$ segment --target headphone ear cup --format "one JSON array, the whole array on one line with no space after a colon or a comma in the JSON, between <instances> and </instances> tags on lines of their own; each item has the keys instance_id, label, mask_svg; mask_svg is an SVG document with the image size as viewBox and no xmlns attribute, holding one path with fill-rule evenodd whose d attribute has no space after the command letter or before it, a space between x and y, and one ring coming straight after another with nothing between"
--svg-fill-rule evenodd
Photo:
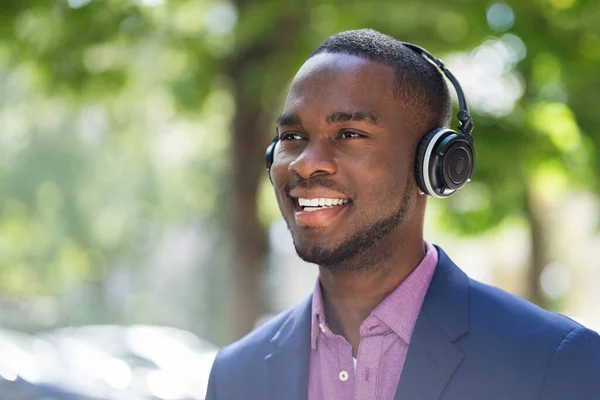
<instances>
[{"instance_id":1,"label":"headphone ear cup","mask_svg":"<svg viewBox=\"0 0 600 400\"><path fill-rule=\"evenodd\" d=\"M467 135L455 133L447 138L440 144L439 151L442 156L435 156L436 169L437 181L441 183L442 189L440 193L443 197L447 197L451 195L468 183L473 173L475 152L472 143Z\"/></svg>"},{"instance_id":2,"label":"headphone ear cup","mask_svg":"<svg viewBox=\"0 0 600 400\"><path fill-rule=\"evenodd\" d=\"M417 184L421 191L428 195L432 195L426 184L426 180L430 179L430 177L425 177L425 174L430 174L430 167L428 162L428 165L424 165L426 161L425 158L429 145L431 141L443 128L438 128L429 132L421 138L417 148L415 159L415 175Z\"/></svg>"},{"instance_id":3,"label":"headphone ear cup","mask_svg":"<svg viewBox=\"0 0 600 400\"><path fill-rule=\"evenodd\" d=\"M274 161L274 152L275 142L273 142L267 147L266 152L266 156L265 160L266 168L269 171Z\"/></svg>"},{"instance_id":4,"label":"headphone ear cup","mask_svg":"<svg viewBox=\"0 0 600 400\"><path fill-rule=\"evenodd\" d=\"M273 165L276 146L279 140L277 136L272 140L272 141L270 145L267 147L266 154L265 163L268 175L271 182L272 184L272 178L270 174L270 170L272 165Z\"/></svg>"},{"instance_id":5,"label":"headphone ear cup","mask_svg":"<svg viewBox=\"0 0 600 400\"><path fill-rule=\"evenodd\" d=\"M419 144L415 161L416 179L419 186L423 192L434 197L441 198L449 197L468 182L474 169L474 151L469 135L460 134L448 128L439 128L430 132L423 137Z\"/></svg>"}]
</instances>

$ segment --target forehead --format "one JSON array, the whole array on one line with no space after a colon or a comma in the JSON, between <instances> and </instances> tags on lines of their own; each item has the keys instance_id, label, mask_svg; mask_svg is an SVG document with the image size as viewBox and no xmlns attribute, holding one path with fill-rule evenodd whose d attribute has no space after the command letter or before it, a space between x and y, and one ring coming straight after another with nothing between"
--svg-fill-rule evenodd
<instances>
[{"instance_id":1,"label":"forehead","mask_svg":"<svg viewBox=\"0 0 600 400\"><path fill-rule=\"evenodd\" d=\"M398 111L399 103L394 96L395 86L395 76L393 68L387 65L347 54L333 53L324 53L314 56L306 61L294 78L290 87L284 108L288 112L299 112L307 108L313 111L327 112L360 109L373 112L380 116L384 116L391 112Z\"/></svg>"}]
</instances>

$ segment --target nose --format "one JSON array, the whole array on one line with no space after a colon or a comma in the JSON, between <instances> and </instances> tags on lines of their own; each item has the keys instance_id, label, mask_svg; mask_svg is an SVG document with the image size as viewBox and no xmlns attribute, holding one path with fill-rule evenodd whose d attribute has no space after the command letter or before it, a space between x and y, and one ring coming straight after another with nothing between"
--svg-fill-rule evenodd
<instances>
[{"instance_id":1,"label":"nose","mask_svg":"<svg viewBox=\"0 0 600 400\"><path fill-rule=\"evenodd\" d=\"M315 176L333 174L337 171L337 165L335 158L334 149L328 139L318 139L310 141L294 161L291 162L288 167L289 171L295 173L304 179L308 179Z\"/></svg>"}]
</instances>

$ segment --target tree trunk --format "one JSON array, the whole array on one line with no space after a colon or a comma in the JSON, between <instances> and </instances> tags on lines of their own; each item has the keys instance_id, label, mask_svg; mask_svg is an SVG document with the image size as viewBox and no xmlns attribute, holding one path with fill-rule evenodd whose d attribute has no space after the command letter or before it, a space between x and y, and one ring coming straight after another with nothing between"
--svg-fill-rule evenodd
<instances>
[{"instance_id":1,"label":"tree trunk","mask_svg":"<svg viewBox=\"0 0 600 400\"><path fill-rule=\"evenodd\" d=\"M248 47L239 50L228 66L229 75L233 80L236 111L233 122L231 143L232 181L231 201L232 209L230 226L232 234L233 246L232 270L233 274L233 289L231 301L231 325L234 340L251 331L263 310L262 272L267 253L266 233L258 218L257 193L261 177L265 172L265 151L270 139L267 134L268 130L265 123L272 115L273 110L264 110L259 99L266 97L275 97L282 88L283 83L270 77L268 89L259 81L263 74L269 74L267 59L271 57L285 58L290 51L293 41L297 40L294 27L299 26L304 17L303 10L290 6L285 15L277 21L273 34L259 40ZM244 0L237 0L236 4L241 15L249 4Z\"/></svg>"},{"instance_id":2,"label":"tree trunk","mask_svg":"<svg viewBox=\"0 0 600 400\"><path fill-rule=\"evenodd\" d=\"M234 76L235 92L235 99L237 110L233 123L231 161L232 159L232 190L231 194L232 214L231 226L233 243L233 287L231 308L232 326L234 338L238 338L252 329L256 320L261 314L261 274L266 251L264 230L257 216L257 194L260 177L264 170L260 155L264 152L263 134L258 129L260 116L262 111L257 101L249 97L244 90L243 70Z\"/></svg>"},{"instance_id":3,"label":"tree trunk","mask_svg":"<svg viewBox=\"0 0 600 400\"><path fill-rule=\"evenodd\" d=\"M527 298L531 301L543 308L548 308L549 303L542 290L540 280L541 274L548 261L547 259L548 237L546 233L547 228L544 216L546 208L544 202L537 193L534 185L529 184L526 189L524 209L529 228L531 252L530 257L530 262L528 274L527 293Z\"/></svg>"}]
</instances>

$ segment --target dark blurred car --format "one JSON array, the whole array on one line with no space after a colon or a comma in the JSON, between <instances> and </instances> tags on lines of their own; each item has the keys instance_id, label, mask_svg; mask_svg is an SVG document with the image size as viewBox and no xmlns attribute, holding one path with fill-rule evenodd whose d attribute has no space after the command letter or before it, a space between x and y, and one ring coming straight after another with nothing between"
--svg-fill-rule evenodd
<instances>
[{"instance_id":1,"label":"dark blurred car","mask_svg":"<svg viewBox=\"0 0 600 400\"><path fill-rule=\"evenodd\" d=\"M49 343L37 337L19 332L6 329L0 329L0 400L99 400L86 390L80 390L69 382L67 375L62 371L59 362L59 358L53 346Z\"/></svg>"},{"instance_id":2,"label":"dark blurred car","mask_svg":"<svg viewBox=\"0 0 600 400\"><path fill-rule=\"evenodd\" d=\"M102 398L120 400L142 400L153 399L176 400L196 400L205 398L209 373L218 349L215 345L201 339L189 332L169 327L137 325L128 326L110 325L91 325L79 327L67 327L43 333L39 336L56 346L65 368L72 379L85 387L93 389L94 393Z\"/></svg>"}]
</instances>

